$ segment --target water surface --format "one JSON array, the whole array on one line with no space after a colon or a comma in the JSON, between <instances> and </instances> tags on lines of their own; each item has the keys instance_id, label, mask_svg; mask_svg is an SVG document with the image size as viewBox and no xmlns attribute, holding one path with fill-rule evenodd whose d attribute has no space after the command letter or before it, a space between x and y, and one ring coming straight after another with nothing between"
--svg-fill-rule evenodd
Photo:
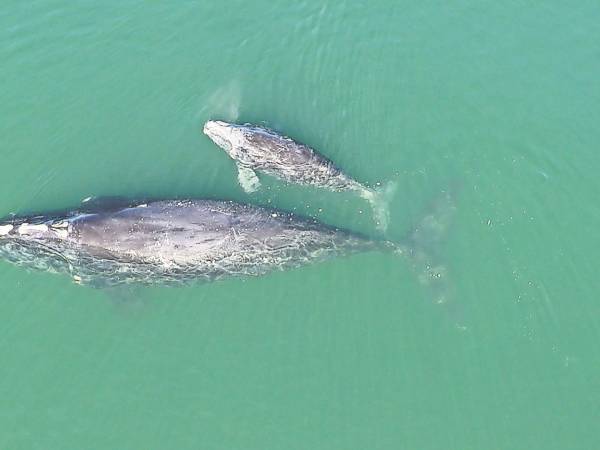
<instances>
[{"instance_id":1,"label":"water surface","mask_svg":"<svg viewBox=\"0 0 600 450\"><path fill-rule=\"evenodd\" d=\"M264 190L247 197L236 183L234 164L201 133L202 122L212 118L263 123L315 147L365 184L395 180L400 186L391 206L390 239L402 239L443 188L458 182L462 185L454 227L438 251L451 270L455 298L468 330L457 330L447 309L432 302L405 260L389 254L370 253L258 278L176 289L157 288L116 295L74 285L68 278L29 272L0 262L0 449L202 448L221 449L593 449L600 445L600 372L597 252L600 248L598 192L600 124L600 5L596 2L419 2L301 2L283 4L259 0L222 3L122 1L86 2L5 0L0 8L0 136L1 214L72 206L88 195L219 197L301 211L327 222L376 235L367 204L353 196L300 188L266 180Z\"/></svg>"}]
</instances>

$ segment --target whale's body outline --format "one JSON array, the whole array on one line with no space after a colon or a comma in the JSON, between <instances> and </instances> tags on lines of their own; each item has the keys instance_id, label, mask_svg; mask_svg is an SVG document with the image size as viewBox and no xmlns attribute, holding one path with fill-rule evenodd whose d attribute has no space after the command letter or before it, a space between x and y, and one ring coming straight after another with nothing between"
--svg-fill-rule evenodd
<instances>
[{"instance_id":1,"label":"whale's body outline","mask_svg":"<svg viewBox=\"0 0 600 450\"><path fill-rule=\"evenodd\" d=\"M388 241L370 239L360 234L327 225L314 219L279 210L228 201L193 199L182 200L133 201L125 207L102 208L92 211L75 210L15 217L0 222L0 257L21 266L53 272L69 274L76 283L100 287L107 287L122 284L178 284L201 281L213 281L234 276L259 276L273 271L293 268L334 257L363 251L400 248Z\"/></svg>"},{"instance_id":2,"label":"whale's body outline","mask_svg":"<svg viewBox=\"0 0 600 450\"><path fill-rule=\"evenodd\" d=\"M290 183L321 188L336 192L348 191L356 193L371 204L378 227L382 230L387 229L389 218L388 204L389 198L395 189L395 184L388 184L385 188L373 189L363 184L346 174L332 161L312 148L293 139L268 128L251 124L236 124L218 120L208 120L202 130L213 142L227 153L235 162L238 172L238 180L242 188L249 193L256 191L261 186L256 171Z\"/></svg>"}]
</instances>

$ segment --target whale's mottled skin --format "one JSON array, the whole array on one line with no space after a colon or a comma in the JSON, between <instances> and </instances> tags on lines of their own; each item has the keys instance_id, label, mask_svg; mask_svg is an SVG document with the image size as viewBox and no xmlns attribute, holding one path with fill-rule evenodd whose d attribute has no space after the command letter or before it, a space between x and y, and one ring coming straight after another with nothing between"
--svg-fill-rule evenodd
<instances>
[{"instance_id":1,"label":"whale's mottled skin","mask_svg":"<svg viewBox=\"0 0 600 450\"><path fill-rule=\"evenodd\" d=\"M207 121L204 126L203 132L220 147L240 166L244 169L260 171L288 182L325 188L336 191L351 190L361 191L367 188L346 175L329 160L309 147L277 133L269 129L248 124L240 125L219 121Z\"/></svg>"},{"instance_id":2,"label":"whale's mottled skin","mask_svg":"<svg viewBox=\"0 0 600 450\"><path fill-rule=\"evenodd\" d=\"M343 172L331 161L311 148L266 128L249 124L240 125L216 120L209 120L204 125L203 132L235 161L238 168L238 180L245 191L252 192L258 189L260 182L255 172L264 173L290 183L319 187L333 191L354 191L371 204L381 229L387 228L388 215L384 192L377 191L360 183Z\"/></svg>"},{"instance_id":3,"label":"whale's mottled skin","mask_svg":"<svg viewBox=\"0 0 600 450\"><path fill-rule=\"evenodd\" d=\"M395 248L394 244L371 240L358 234L328 226L313 219L302 217L286 212L227 201L205 200L163 200L145 203L133 202L125 207L100 208L92 211L80 209L69 212L10 218L0 222L0 258L31 268L69 274L77 283L103 287L128 283L151 284L174 284L195 281L211 281L233 276L259 276L275 270L292 268L338 255L383 248Z\"/></svg>"}]
</instances>

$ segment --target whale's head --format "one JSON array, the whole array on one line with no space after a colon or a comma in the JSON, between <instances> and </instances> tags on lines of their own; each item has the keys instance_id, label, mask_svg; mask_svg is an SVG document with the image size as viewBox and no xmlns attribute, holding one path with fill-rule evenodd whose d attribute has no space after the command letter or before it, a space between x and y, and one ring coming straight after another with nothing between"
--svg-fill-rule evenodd
<instances>
[{"instance_id":1,"label":"whale's head","mask_svg":"<svg viewBox=\"0 0 600 450\"><path fill-rule=\"evenodd\" d=\"M244 131L244 127L239 125L229 123L222 121L215 121L209 120L204 124L203 132L216 144L228 153L234 159L237 152L243 145L245 141Z\"/></svg>"},{"instance_id":2,"label":"whale's head","mask_svg":"<svg viewBox=\"0 0 600 450\"><path fill-rule=\"evenodd\" d=\"M0 260L31 269L55 272L68 272L71 264L68 260L67 253L73 253L69 237L70 227L68 220L41 215L34 215L30 216L14 216L6 218L0 218Z\"/></svg>"}]
</instances>

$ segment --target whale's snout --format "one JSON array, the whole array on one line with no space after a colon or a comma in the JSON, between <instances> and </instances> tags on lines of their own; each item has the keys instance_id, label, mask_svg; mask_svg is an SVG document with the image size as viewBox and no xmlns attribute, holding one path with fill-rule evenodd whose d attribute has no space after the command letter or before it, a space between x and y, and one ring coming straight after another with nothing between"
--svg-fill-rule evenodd
<instances>
[{"instance_id":1,"label":"whale's snout","mask_svg":"<svg viewBox=\"0 0 600 450\"><path fill-rule=\"evenodd\" d=\"M209 120L205 123L203 128L203 132L210 137L213 135L219 135L226 131L229 126L226 122Z\"/></svg>"},{"instance_id":2,"label":"whale's snout","mask_svg":"<svg viewBox=\"0 0 600 450\"><path fill-rule=\"evenodd\" d=\"M214 120L209 120L204 124L203 131L213 142L223 149L228 152L232 150L239 139L236 127L229 123L222 121Z\"/></svg>"}]
</instances>

